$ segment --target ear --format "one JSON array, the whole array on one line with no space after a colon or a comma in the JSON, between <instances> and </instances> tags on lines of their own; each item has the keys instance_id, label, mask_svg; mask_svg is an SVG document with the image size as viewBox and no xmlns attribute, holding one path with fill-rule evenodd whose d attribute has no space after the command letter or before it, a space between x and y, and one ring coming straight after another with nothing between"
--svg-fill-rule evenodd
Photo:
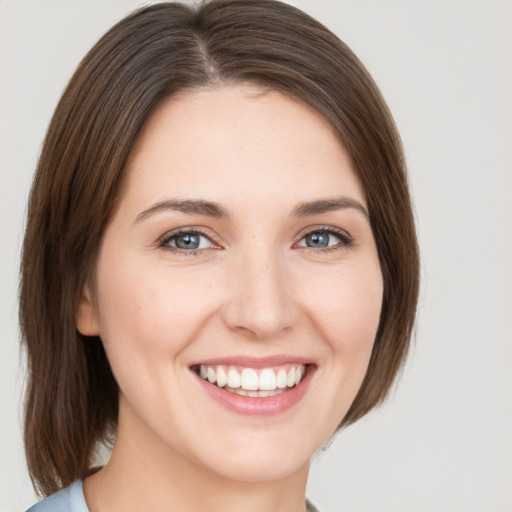
<instances>
[{"instance_id":1,"label":"ear","mask_svg":"<svg viewBox=\"0 0 512 512\"><path fill-rule=\"evenodd\" d=\"M89 285L86 283L83 288L75 316L75 322L77 330L84 336L95 336L99 335L99 327L90 289Z\"/></svg>"}]
</instances>

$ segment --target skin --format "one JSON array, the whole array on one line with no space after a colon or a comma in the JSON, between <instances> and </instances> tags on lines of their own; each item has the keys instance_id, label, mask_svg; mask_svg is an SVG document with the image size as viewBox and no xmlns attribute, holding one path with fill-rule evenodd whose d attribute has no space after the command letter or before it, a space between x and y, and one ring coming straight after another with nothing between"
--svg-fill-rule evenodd
<instances>
[{"instance_id":1,"label":"skin","mask_svg":"<svg viewBox=\"0 0 512 512\"><path fill-rule=\"evenodd\" d=\"M311 456L330 437L349 408L365 375L378 325L382 299L382 278L375 243L368 219L361 208L350 206L300 217L291 214L302 202L343 197L366 208L365 196L347 154L327 122L310 108L283 95L247 84L185 91L167 101L148 121L131 154L121 199L103 237L93 280L84 289L76 317L78 329L85 335L100 334L121 392L118 438L110 461L101 471L84 481L84 492L91 511L169 510L170 505L181 511L303 511L306 482ZM316 370L304 397L291 408L270 416L248 416L226 409L205 393L189 366L200 360L230 356L266 357L283 354L312 359ZM148 212L155 204L175 198L216 202L230 213L230 219L163 208ZM204 231L199 251L193 254L162 243L176 229ZM327 228L340 229L349 242L332 233L326 248L307 247L306 233Z\"/></svg>"}]
</instances>

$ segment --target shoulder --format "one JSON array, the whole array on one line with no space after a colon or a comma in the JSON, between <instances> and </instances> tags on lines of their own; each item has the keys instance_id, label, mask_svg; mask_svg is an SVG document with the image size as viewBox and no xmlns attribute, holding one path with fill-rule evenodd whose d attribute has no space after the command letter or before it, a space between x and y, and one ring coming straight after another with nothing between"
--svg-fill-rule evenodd
<instances>
[{"instance_id":1,"label":"shoulder","mask_svg":"<svg viewBox=\"0 0 512 512\"><path fill-rule=\"evenodd\" d=\"M26 511L27 512L89 512L85 500L83 493L82 482L81 480L77 480L70 486L44 499Z\"/></svg>"}]
</instances>

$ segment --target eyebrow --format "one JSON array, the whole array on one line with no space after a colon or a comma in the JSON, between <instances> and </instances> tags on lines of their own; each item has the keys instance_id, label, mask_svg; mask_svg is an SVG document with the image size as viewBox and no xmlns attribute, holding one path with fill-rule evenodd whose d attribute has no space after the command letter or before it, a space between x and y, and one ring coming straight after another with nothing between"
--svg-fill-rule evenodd
<instances>
[{"instance_id":1,"label":"eyebrow","mask_svg":"<svg viewBox=\"0 0 512 512\"><path fill-rule=\"evenodd\" d=\"M186 200L173 199L159 202L147 209L143 211L136 217L135 222L136 223L149 216L156 213L169 210L179 211L188 214L196 214L223 219L229 219L231 216L228 210L217 203L204 200L196 200L192 199Z\"/></svg>"},{"instance_id":2,"label":"eyebrow","mask_svg":"<svg viewBox=\"0 0 512 512\"><path fill-rule=\"evenodd\" d=\"M171 199L159 202L138 214L134 222L137 223L147 217L157 213L170 210L177 211L188 214L197 214L222 219L230 219L231 215L226 208L215 202L198 199L189 199L185 200L175 199ZM342 209L352 208L362 213L367 220L369 220L369 214L366 208L359 202L353 199L343 196L339 197L322 199L299 203L292 212L292 216L299 218L316 215Z\"/></svg>"},{"instance_id":3,"label":"eyebrow","mask_svg":"<svg viewBox=\"0 0 512 512\"><path fill-rule=\"evenodd\" d=\"M302 217L321 214L328 212L347 208L351 208L355 209L364 215L368 221L370 217L368 211L361 203L353 199L343 196L339 197L322 199L308 202L302 202L293 210L292 215L296 217Z\"/></svg>"}]
</instances>

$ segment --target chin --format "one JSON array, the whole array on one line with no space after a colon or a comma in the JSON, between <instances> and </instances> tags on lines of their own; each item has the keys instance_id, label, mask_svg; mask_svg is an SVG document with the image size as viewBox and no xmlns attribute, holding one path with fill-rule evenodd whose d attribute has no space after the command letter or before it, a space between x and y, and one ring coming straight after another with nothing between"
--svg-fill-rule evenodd
<instances>
[{"instance_id":1,"label":"chin","mask_svg":"<svg viewBox=\"0 0 512 512\"><path fill-rule=\"evenodd\" d=\"M278 461L275 457L252 459L248 458L228 463L224 462L223 467L215 468L218 475L229 479L246 482L260 482L277 481L289 478L305 468L309 467L310 459L309 457L299 460L291 460L281 456Z\"/></svg>"},{"instance_id":2,"label":"chin","mask_svg":"<svg viewBox=\"0 0 512 512\"><path fill-rule=\"evenodd\" d=\"M229 450L217 449L207 454L203 453L203 464L207 466L214 472L220 476L230 479L249 482L268 481L274 481L287 478L309 467L311 458L321 444L287 433L286 435L273 435L269 432L253 432L248 434L245 442L232 442Z\"/></svg>"}]
</instances>

